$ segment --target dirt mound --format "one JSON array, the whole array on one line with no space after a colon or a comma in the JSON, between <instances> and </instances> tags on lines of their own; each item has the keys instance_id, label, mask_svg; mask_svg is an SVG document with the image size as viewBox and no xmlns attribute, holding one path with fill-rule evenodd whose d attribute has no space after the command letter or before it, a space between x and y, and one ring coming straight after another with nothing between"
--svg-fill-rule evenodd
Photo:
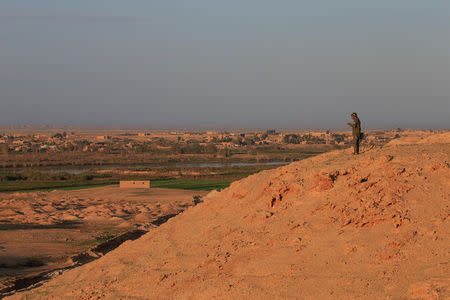
<instances>
[{"instance_id":1,"label":"dirt mound","mask_svg":"<svg viewBox=\"0 0 450 300\"><path fill-rule=\"evenodd\" d=\"M192 203L192 197L198 194L204 194L204 192L191 192L154 188L150 190L138 191L134 189L122 189L118 187L109 186L86 190L70 191L35 192L26 193L0 194L0 229L10 224L29 224L50 226L64 222L110 222L114 223L128 221L134 225L143 226L150 224L160 216L177 213ZM156 200L149 202L149 197Z\"/></svg>"},{"instance_id":2,"label":"dirt mound","mask_svg":"<svg viewBox=\"0 0 450 300\"><path fill-rule=\"evenodd\" d=\"M184 298L195 299L289 299L293 298L366 299L393 298L430 299L450 297L449 254L450 144L389 145L355 157L346 151L335 151L273 170L261 172L234 183L224 191L210 193L201 204L191 208L135 241L126 243L98 260L68 272L36 289L14 295L13 298L33 298L114 299L130 297L160 299Z\"/></svg>"},{"instance_id":3,"label":"dirt mound","mask_svg":"<svg viewBox=\"0 0 450 300\"><path fill-rule=\"evenodd\" d=\"M17 287L23 287L25 283L34 283L34 279L30 282L28 278L42 278L41 274L68 267L72 267L74 263L70 258L77 254L84 253L95 245L138 229L144 231L148 228L158 226L190 206L194 205L193 200L201 201L201 196L206 195L207 191L189 191L154 188L147 190L125 189L114 186L107 186L80 190L20 193L0 193L0 299L3 293ZM15 282L22 282L16 286Z\"/></svg>"},{"instance_id":4,"label":"dirt mound","mask_svg":"<svg viewBox=\"0 0 450 300\"><path fill-rule=\"evenodd\" d=\"M446 133L431 135L429 136L420 141L419 144L438 143L450 143L450 132L444 132Z\"/></svg>"},{"instance_id":5,"label":"dirt mound","mask_svg":"<svg viewBox=\"0 0 450 300\"><path fill-rule=\"evenodd\" d=\"M401 137L393 140L388 143L390 145L396 145L419 144L425 144L446 143L450 143L450 132L448 131L441 133L436 134L425 132L416 131Z\"/></svg>"}]
</instances>

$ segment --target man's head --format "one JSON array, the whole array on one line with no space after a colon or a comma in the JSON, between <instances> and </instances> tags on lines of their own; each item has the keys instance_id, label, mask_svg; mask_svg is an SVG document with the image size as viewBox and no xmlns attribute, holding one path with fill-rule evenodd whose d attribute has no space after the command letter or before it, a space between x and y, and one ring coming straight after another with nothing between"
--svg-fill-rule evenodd
<instances>
[{"instance_id":1,"label":"man's head","mask_svg":"<svg viewBox=\"0 0 450 300\"><path fill-rule=\"evenodd\" d=\"M351 115L352 119L358 118L357 117L357 113L355 112L354 111Z\"/></svg>"}]
</instances>

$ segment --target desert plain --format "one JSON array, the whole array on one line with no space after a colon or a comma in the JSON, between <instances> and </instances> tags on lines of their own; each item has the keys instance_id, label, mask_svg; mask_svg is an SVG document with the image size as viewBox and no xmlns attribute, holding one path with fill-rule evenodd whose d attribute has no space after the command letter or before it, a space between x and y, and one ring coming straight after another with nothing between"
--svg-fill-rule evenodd
<instances>
[{"instance_id":1,"label":"desert plain","mask_svg":"<svg viewBox=\"0 0 450 300\"><path fill-rule=\"evenodd\" d=\"M56 190L48 192L8 193L0 194L0 214L2 221L0 225L0 289L4 292L27 286L35 280L41 280L43 274L73 266L92 260L111 250L115 245L108 245L108 241L122 237L126 239L135 239L153 227L158 226L179 213L189 206L194 205L194 196L200 199L207 191L190 191L175 189L154 188L146 190L122 188L115 186L101 187L68 191Z\"/></svg>"},{"instance_id":2,"label":"desert plain","mask_svg":"<svg viewBox=\"0 0 450 300\"><path fill-rule=\"evenodd\" d=\"M234 182L222 191L180 193L166 198L148 197L136 191L119 191L112 187L70 191L22 193L1 195L1 214L16 222L39 224L62 224L68 226L105 222L117 230L140 225L148 232L133 240L129 240L105 254L92 253L98 258L74 268L62 268L47 279L22 289L4 293L10 299L447 299L450 295L450 219L450 134L446 132L438 134L425 134L399 138L383 145L363 148L359 156L351 155L351 149L335 150L274 169L260 172ZM54 231L49 237L29 234L29 249L39 250L39 240L54 239L63 243L55 243L66 256L66 241L87 241L95 237L89 232L58 237L58 228L36 229ZM162 222L156 222L160 216L180 213ZM200 204L192 205L194 195L202 196ZM10 251L10 257L19 257L2 245L1 252ZM21 244L9 236L9 245ZM8 238L9 230L0 232L4 237ZM110 195L110 201L101 201L105 195Z\"/></svg>"}]
</instances>

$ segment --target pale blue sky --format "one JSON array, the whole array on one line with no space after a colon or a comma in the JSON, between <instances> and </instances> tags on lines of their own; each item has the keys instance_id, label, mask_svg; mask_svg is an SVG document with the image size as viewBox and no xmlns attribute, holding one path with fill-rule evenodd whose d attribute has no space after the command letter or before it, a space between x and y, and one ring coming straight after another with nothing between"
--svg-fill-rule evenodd
<instances>
[{"instance_id":1,"label":"pale blue sky","mask_svg":"<svg viewBox=\"0 0 450 300\"><path fill-rule=\"evenodd\" d=\"M401 127L450 128L450 1L393 0L387 1L336 0L322 1L195 1L117 1L111 0L41 1L0 0L0 125L21 124L94 125L178 127L278 127L301 128L343 128L348 114L356 110L367 128Z\"/></svg>"}]
</instances>

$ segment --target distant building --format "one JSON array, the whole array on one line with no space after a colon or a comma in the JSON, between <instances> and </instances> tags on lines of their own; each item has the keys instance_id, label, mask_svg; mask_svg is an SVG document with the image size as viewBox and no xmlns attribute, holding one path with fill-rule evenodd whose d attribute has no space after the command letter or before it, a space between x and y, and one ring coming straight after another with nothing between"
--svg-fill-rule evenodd
<instances>
[{"instance_id":1,"label":"distant building","mask_svg":"<svg viewBox=\"0 0 450 300\"><path fill-rule=\"evenodd\" d=\"M150 187L150 181L120 181L120 188L136 188L149 189Z\"/></svg>"},{"instance_id":2,"label":"distant building","mask_svg":"<svg viewBox=\"0 0 450 300\"><path fill-rule=\"evenodd\" d=\"M101 135L103 136L97 136L97 140L108 140L112 138L109 136L105 136Z\"/></svg>"}]
</instances>

